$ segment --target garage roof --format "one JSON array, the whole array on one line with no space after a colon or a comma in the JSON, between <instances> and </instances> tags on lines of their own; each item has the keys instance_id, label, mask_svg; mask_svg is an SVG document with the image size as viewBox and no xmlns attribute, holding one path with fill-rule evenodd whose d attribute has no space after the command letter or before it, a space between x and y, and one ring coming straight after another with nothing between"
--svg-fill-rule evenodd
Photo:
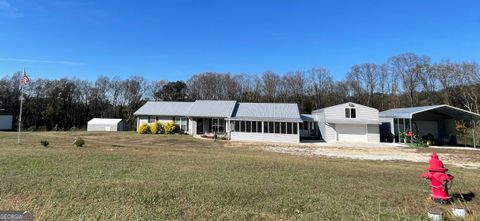
<instances>
[{"instance_id":1,"label":"garage roof","mask_svg":"<svg viewBox=\"0 0 480 221\"><path fill-rule=\"evenodd\" d=\"M467 120L480 120L480 114L479 114L448 105L434 105L432 106L424 106L404 108L400 108L390 109L379 113L379 116L383 118L401 118L412 119L413 115L416 114L428 111L430 111L446 115L456 119Z\"/></svg>"},{"instance_id":2,"label":"garage roof","mask_svg":"<svg viewBox=\"0 0 480 221\"><path fill-rule=\"evenodd\" d=\"M122 121L122 119L118 119L104 118L94 118L89 121L88 120L88 124L101 124L103 125L108 124L117 124Z\"/></svg>"}]
</instances>

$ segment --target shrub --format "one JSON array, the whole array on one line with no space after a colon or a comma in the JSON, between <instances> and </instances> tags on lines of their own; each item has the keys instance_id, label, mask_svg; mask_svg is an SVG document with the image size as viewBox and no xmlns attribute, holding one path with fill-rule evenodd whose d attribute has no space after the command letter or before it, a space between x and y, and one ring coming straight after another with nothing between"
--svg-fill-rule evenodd
<instances>
[{"instance_id":1,"label":"shrub","mask_svg":"<svg viewBox=\"0 0 480 221\"><path fill-rule=\"evenodd\" d=\"M77 147L83 147L84 143L85 145L85 140L84 140L80 137L76 139L73 143L73 145L75 145Z\"/></svg>"},{"instance_id":2,"label":"shrub","mask_svg":"<svg viewBox=\"0 0 480 221\"><path fill-rule=\"evenodd\" d=\"M152 134L155 134L162 133L162 125L160 121L156 121L158 122L153 123L150 128Z\"/></svg>"},{"instance_id":3,"label":"shrub","mask_svg":"<svg viewBox=\"0 0 480 221\"><path fill-rule=\"evenodd\" d=\"M165 134L173 134L175 132L176 128L176 126L174 122L167 122L166 124L165 122L164 129Z\"/></svg>"},{"instance_id":4,"label":"shrub","mask_svg":"<svg viewBox=\"0 0 480 221\"><path fill-rule=\"evenodd\" d=\"M43 147L48 147L49 143L49 141L45 140L41 140L40 142Z\"/></svg>"},{"instance_id":5,"label":"shrub","mask_svg":"<svg viewBox=\"0 0 480 221\"><path fill-rule=\"evenodd\" d=\"M137 130L137 133L142 134L146 134L150 133L150 125L149 127L148 123L142 123Z\"/></svg>"}]
</instances>

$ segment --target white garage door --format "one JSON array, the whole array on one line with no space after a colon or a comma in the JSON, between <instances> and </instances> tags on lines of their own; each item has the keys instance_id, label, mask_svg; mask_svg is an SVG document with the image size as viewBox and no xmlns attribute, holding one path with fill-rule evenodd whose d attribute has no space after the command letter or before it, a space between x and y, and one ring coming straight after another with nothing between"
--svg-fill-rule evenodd
<instances>
[{"instance_id":1,"label":"white garage door","mask_svg":"<svg viewBox=\"0 0 480 221\"><path fill-rule=\"evenodd\" d=\"M365 125L347 124L337 124L336 127L337 132L338 136L338 141L357 142L367 142L367 136L366 129Z\"/></svg>"}]
</instances>

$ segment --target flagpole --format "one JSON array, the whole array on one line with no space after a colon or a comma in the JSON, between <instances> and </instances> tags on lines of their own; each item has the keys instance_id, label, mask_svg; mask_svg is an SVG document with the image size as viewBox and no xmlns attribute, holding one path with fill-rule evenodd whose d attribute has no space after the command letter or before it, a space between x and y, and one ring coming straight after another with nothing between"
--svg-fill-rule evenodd
<instances>
[{"instance_id":1,"label":"flagpole","mask_svg":"<svg viewBox=\"0 0 480 221\"><path fill-rule=\"evenodd\" d=\"M23 100L24 99L23 94L23 89L22 82L20 82L20 109L19 116L18 129L17 140L17 144L20 144L20 140L21 126L22 116ZM21 77L25 76L25 67L23 70L23 76Z\"/></svg>"}]
</instances>

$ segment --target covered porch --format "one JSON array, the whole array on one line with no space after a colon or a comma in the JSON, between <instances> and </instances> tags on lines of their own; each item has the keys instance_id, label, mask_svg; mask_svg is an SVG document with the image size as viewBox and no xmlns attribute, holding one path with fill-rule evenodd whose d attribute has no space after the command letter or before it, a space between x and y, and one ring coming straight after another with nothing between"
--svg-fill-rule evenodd
<instances>
[{"instance_id":1,"label":"covered porch","mask_svg":"<svg viewBox=\"0 0 480 221\"><path fill-rule=\"evenodd\" d=\"M222 135L226 135L226 134L228 130L228 123L226 119L222 117L191 117L189 118L190 126L189 124L190 131L189 131L191 135L207 136L207 137L211 136L212 137L216 134L221 136Z\"/></svg>"},{"instance_id":2,"label":"covered porch","mask_svg":"<svg viewBox=\"0 0 480 221\"><path fill-rule=\"evenodd\" d=\"M409 132L418 140L433 140L435 145L448 145L453 146L458 145L458 139L456 127L457 122L464 124L468 124L473 137L473 146L477 147L475 130L480 119L480 115L475 113L447 105L437 105L433 106L429 106L393 109L379 113L382 124L380 129L381 133L381 141L403 143L407 142L412 143L415 141L408 136Z\"/></svg>"}]
</instances>

